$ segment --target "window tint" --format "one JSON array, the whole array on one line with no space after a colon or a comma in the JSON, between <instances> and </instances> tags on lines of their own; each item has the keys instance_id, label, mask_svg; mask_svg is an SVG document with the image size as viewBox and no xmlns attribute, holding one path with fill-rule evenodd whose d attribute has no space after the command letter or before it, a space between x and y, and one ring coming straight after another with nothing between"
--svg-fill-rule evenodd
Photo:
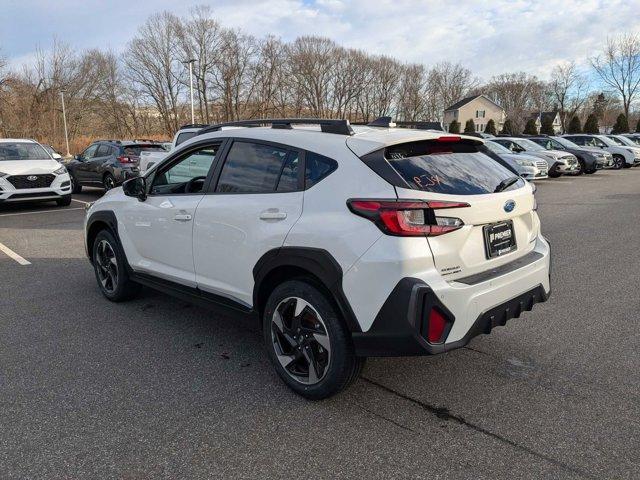
<instances>
[{"instance_id":1,"label":"window tint","mask_svg":"<svg viewBox=\"0 0 640 480\"><path fill-rule=\"evenodd\" d=\"M402 177L408 183L409 188L436 193L462 195L486 194L494 192L501 182L514 176L512 172L489 156L481 152L477 145L461 142L418 141L388 147L385 152L385 156L391 165ZM521 188L524 184L524 180L520 180L506 190Z\"/></svg>"},{"instance_id":2,"label":"window tint","mask_svg":"<svg viewBox=\"0 0 640 480\"><path fill-rule=\"evenodd\" d=\"M175 142L175 146L177 146L192 138L196 136L197 132L185 132L178 134L178 135Z\"/></svg>"},{"instance_id":3,"label":"window tint","mask_svg":"<svg viewBox=\"0 0 640 480\"><path fill-rule=\"evenodd\" d=\"M95 157L102 157L110 155L111 151L111 147L108 145L104 144L100 144L95 155Z\"/></svg>"},{"instance_id":4,"label":"window tint","mask_svg":"<svg viewBox=\"0 0 640 480\"><path fill-rule=\"evenodd\" d=\"M288 157L283 166L277 186L276 191L281 192L289 192L298 190L298 186L299 156L297 152L291 152Z\"/></svg>"},{"instance_id":5,"label":"window tint","mask_svg":"<svg viewBox=\"0 0 640 480\"><path fill-rule=\"evenodd\" d=\"M198 193L204 185L204 181L215 159L219 146L215 145L196 150L183 157L178 162L166 167L161 167L155 176L151 190L151 194L165 194ZM200 177L200 180L192 182L190 191L186 192L187 183Z\"/></svg>"},{"instance_id":6,"label":"window tint","mask_svg":"<svg viewBox=\"0 0 640 480\"><path fill-rule=\"evenodd\" d=\"M280 174L285 171L285 162L289 153L288 150L272 146L241 141L235 141L228 154L216 188L216 192L229 193L263 193L275 191ZM286 174L290 176L291 172L287 170ZM289 165L288 169L293 167Z\"/></svg>"},{"instance_id":7,"label":"window tint","mask_svg":"<svg viewBox=\"0 0 640 480\"><path fill-rule=\"evenodd\" d=\"M94 157L96 152L98 148L98 146L99 145L95 144L90 146L83 152L82 157L85 159L90 159Z\"/></svg>"},{"instance_id":8,"label":"window tint","mask_svg":"<svg viewBox=\"0 0 640 480\"><path fill-rule=\"evenodd\" d=\"M305 156L305 188L310 188L336 170L338 165L336 161L318 154L310 152L307 152Z\"/></svg>"}]
</instances>

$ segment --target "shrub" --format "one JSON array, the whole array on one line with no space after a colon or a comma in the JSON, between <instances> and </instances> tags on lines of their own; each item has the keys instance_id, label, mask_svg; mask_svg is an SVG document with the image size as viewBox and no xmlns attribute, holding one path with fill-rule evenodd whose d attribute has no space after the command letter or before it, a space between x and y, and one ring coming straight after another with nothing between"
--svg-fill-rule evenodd
<instances>
[{"instance_id":1,"label":"shrub","mask_svg":"<svg viewBox=\"0 0 640 480\"><path fill-rule=\"evenodd\" d=\"M455 120L454 120L450 123L449 128L449 133L460 133L460 123Z\"/></svg>"},{"instance_id":2,"label":"shrub","mask_svg":"<svg viewBox=\"0 0 640 480\"><path fill-rule=\"evenodd\" d=\"M512 135L516 134L513 124L510 119L507 119L504 124L501 133L503 134Z\"/></svg>"},{"instance_id":3,"label":"shrub","mask_svg":"<svg viewBox=\"0 0 640 480\"><path fill-rule=\"evenodd\" d=\"M526 124L523 133L526 134L530 135L534 135L538 134L536 123L534 119L529 119Z\"/></svg>"},{"instance_id":4,"label":"shrub","mask_svg":"<svg viewBox=\"0 0 640 480\"><path fill-rule=\"evenodd\" d=\"M573 134L577 134L582 133L582 126L580 120L578 116L573 116L569 124L568 129L568 133Z\"/></svg>"},{"instance_id":5,"label":"shrub","mask_svg":"<svg viewBox=\"0 0 640 480\"><path fill-rule=\"evenodd\" d=\"M598 120L595 114L591 113L588 117L584 125L583 132L589 134L596 134L600 133L599 130Z\"/></svg>"},{"instance_id":6,"label":"shrub","mask_svg":"<svg viewBox=\"0 0 640 480\"><path fill-rule=\"evenodd\" d=\"M492 135L497 135L497 131L495 123L493 119L489 119L485 128L485 133ZM640 119L638 124L640 128Z\"/></svg>"},{"instance_id":7,"label":"shrub","mask_svg":"<svg viewBox=\"0 0 640 480\"><path fill-rule=\"evenodd\" d=\"M555 135L555 130L553 124L553 119L548 116L547 116L543 118L541 125L540 133L546 135Z\"/></svg>"},{"instance_id":8,"label":"shrub","mask_svg":"<svg viewBox=\"0 0 640 480\"><path fill-rule=\"evenodd\" d=\"M474 119L468 119L465 125L464 132L465 133L475 133L476 131L476 126L473 120Z\"/></svg>"},{"instance_id":9,"label":"shrub","mask_svg":"<svg viewBox=\"0 0 640 480\"><path fill-rule=\"evenodd\" d=\"M629 131L629 126L627 118L625 115L621 113L617 118L611 133L615 134L628 133Z\"/></svg>"}]
</instances>

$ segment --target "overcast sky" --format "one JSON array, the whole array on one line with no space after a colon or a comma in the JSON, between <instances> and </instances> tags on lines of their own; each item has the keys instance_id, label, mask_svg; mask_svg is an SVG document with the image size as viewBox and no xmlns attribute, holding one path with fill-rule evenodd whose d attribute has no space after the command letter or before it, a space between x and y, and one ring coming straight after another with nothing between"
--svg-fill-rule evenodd
<instances>
[{"instance_id":1,"label":"overcast sky","mask_svg":"<svg viewBox=\"0 0 640 480\"><path fill-rule=\"evenodd\" d=\"M550 67L563 60L574 60L584 64L602 45L608 35L626 31L640 32L640 0L574 0L556 1L494 0L489 1L369 0L179 0L108 0L0 0L0 49L14 67L31 61L37 45L46 50L55 35L78 49L101 47L121 51L135 34L137 27L152 13L168 10L178 14L187 14L190 6L205 4L211 6L215 15L223 25L238 28L257 36L274 34L288 41L306 33L327 36L343 45L360 48L372 53L384 53L403 60L430 64L444 60L463 63L485 81L496 73L522 70L546 78Z\"/></svg>"}]
</instances>

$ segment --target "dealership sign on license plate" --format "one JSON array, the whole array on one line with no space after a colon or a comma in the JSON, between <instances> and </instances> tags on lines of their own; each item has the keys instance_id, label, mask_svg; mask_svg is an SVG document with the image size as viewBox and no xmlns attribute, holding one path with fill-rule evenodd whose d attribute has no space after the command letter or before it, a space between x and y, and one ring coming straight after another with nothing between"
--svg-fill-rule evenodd
<instances>
[{"instance_id":1,"label":"dealership sign on license plate","mask_svg":"<svg viewBox=\"0 0 640 480\"><path fill-rule=\"evenodd\" d=\"M483 227L485 240L485 246L486 254L488 259L498 257L513 251L517 248L513 224L511 220L507 221L485 226Z\"/></svg>"}]
</instances>

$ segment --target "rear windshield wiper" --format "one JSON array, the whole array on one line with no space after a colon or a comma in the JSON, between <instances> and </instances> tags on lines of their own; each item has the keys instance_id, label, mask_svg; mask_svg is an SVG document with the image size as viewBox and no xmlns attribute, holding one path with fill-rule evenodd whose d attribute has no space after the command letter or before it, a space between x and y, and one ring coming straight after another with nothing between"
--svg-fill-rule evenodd
<instances>
[{"instance_id":1,"label":"rear windshield wiper","mask_svg":"<svg viewBox=\"0 0 640 480\"><path fill-rule=\"evenodd\" d=\"M501 181L498 185L494 191L494 193L502 192L519 181L521 177L517 176L513 176Z\"/></svg>"}]
</instances>

